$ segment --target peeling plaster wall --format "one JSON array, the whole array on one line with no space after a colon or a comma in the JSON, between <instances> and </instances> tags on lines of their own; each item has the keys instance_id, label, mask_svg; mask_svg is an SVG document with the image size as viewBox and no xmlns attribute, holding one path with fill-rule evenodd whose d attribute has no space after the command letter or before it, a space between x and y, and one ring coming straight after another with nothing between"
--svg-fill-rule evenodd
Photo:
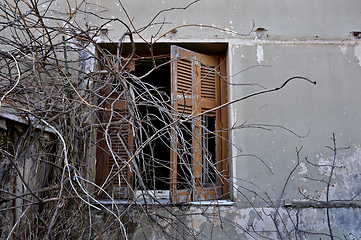
<instances>
[{"instance_id":1,"label":"peeling plaster wall","mask_svg":"<svg viewBox=\"0 0 361 240\"><path fill-rule=\"evenodd\" d=\"M318 82L315 86L303 80L295 80L287 85L284 89L235 104L232 108L238 113L233 119L235 128L247 120L246 124L265 124L265 129L257 129L243 128L234 130L235 140L242 151L233 152L234 156L245 154L255 154L263 160L271 169L266 168L264 163L251 156L238 157L236 161L238 177L258 185L265 191L272 195L272 198L277 199L288 174L296 163L296 147L303 147L300 157L302 161L306 156L311 162L318 163L319 159L332 157L333 153L325 146L332 146L331 135L335 133L338 147L352 147L345 151L339 150L340 157L344 154L350 156L357 155L358 147L361 141L361 133L357 125L361 119L358 106L361 87L358 76L361 72L355 53L357 45L353 44L347 45L347 52L343 51L344 45L322 43L322 41L314 43L282 44L263 43L263 64L268 66L254 68L241 74L236 78L232 78L232 83L254 83L259 84L252 86L237 86L233 88L233 99L243 96L252 92L262 90L261 85L266 88L272 88L280 85L288 78L292 76L305 76ZM234 54L234 62L239 63L233 67L240 71L244 68L257 64L259 57L256 52L257 44L251 45L236 44L231 47ZM293 174L284 198L300 198L298 191L301 175L312 175L315 170L303 163L298 170L301 174ZM322 184L308 181L304 182L308 189L319 189Z\"/></svg>"},{"instance_id":2,"label":"peeling plaster wall","mask_svg":"<svg viewBox=\"0 0 361 240\"><path fill-rule=\"evenodd\" d=\"M159 218L157 221L159 226L155 228L154 223L144 221L145 227L137 229L131 239L169 239L159 227L163 226L168 234L176 239L194 239L194 237L201 239L279 239L276 230L274 222L269 216L275 213L273 208L256 208L252 209L248 208L230 207L206 207L202 208L196 207L192 207L185 211L180 211L176 207L172 211L178 214L193 214L188 217L188 227L192 227L194 231L190 233L184 230L171 228L168 222L162 222ZM324 235L328 233L325 209L304 208L302 209L282 209L279 214L284 219L276 223L283 239L312 239L316 240L323 239L330 239ZM345 239L359 239L358 236L361 236L361 224L359 221L360 209L346 208L334 209L332 213L332 225L335 235L341 236ZM221 212L222 222L217 218L211 217ZM170 217L165 213L157 213L160 215ZM297 228L300 232L295 232L293 228ZM348 215L348 219L343 217Z\"/></svg>"},{"instance_id":3,"label":"peeling plaster wall","mask_svg":"<svg viewBox=\"0 0 361 240\"><path fill-rule=\"evenodd\" d=\"M290 220L296 221L299 229L311 232L327 233L325 209L304 205L290 209L281 208L287 202L312 202L304 197L324 201L326 194L325 182L329 179L330 167L316 167L306 162L305 157L314 164L330 164L333 160L333 152L325 146L332 146L331 135L335 134L337 146L351 148L338 151L335 169L329 196L333 200L359 200L361 163L361 115L359 109L361 86L361 42L350 38L350 31L360 31L361 2L356 0L336 1L275 1L227 1L205 0L193 5L186 10L178 10L162 13L153 23L167 22L155 38L175 27L187 24L201 24L205 26L179 28L177 32L166 35L158 40L164 42L228 42L227 63L229 81L237 85L228 88L229 101L263 89L278 87L288 78L294 76L304 76L317 82L317 86L300 79L291 82L282 90L239 102L229 107L229 125L234 127L230 134L230 140L234 146L230 148L231 179L233 183L233 199L235 206L221 208L221 215L232 222L216 220L212 222L203 215L193 215L185 221L193 228L204 235L199 238L222 239L229 237L236 239L259 239L257 232L273 239L277 238L275 226L267 214L275 210L269 205L279 203L285 224L281 229L295 229ZM122 1L136 28L143 27L151 21L154 15L163 9L185 6L192 1L158 0L138 1ZM331 210L331 223L335 235L349 239L361 238L360 208L338 207ZM117 18L128 21L118 1L94 0L93 4L88 4L87 9L109 18ZM109 34L103 40L116 42L125 30L120 23L113 22L106 25ZM246 36L241 36L234 33L249 33L254 19L257 28L265 28L269 37L255 39L256 33ZM140 228L134 239L145 236L142 231L151 239L162 239L160 232L147 232L146 228ZM155 25L139 33L147 40L157 32L160 25ZM285 182L297 163L296 148L301 149L300 164L290 177L286 187ZM324 235L308 235L307 239L329 239ZM64 17L65 7L58 1L60 17ZM193 207L187 211L195 214L200 212L201 208ZM90 25L101 25L91 17L87 16ZM290 236L284 231L284 238L296 238L294 231ZM226 30L222 31L206 27L206 25ZM249 200L256 208L252 209ZM310 178L322 180L314 181Z\"/></svg>"}]
</instances>

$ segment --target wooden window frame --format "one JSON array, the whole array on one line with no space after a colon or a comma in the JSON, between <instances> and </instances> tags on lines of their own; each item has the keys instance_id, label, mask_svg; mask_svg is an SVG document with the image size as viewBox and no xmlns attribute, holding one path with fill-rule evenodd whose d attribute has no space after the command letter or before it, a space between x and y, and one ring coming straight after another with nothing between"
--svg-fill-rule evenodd
<instances>
[{"instance_id":1,"label":"wooden window frame","mask_svg":"<svg viewBox=\"0 0 361 240\"><path fill-rule=\"evenodd\" d=\"M208 110L218 107L227 102L227 84L222 76L226 76L226 62L224 56L216 55L209 55L198 53L173 45L170 48L171 54L170 60L171 68L171 98L172 102L171 106L174 111L174 120L183 117L188 117L192 118L192 134L193 132L192 145L193 150L192 157L192 172L194 184L192 184L193 188L182 189L178 189L177 177L178 157L177 152L172 150L177 148L177 136L173 128L171 131L170 170L169 182L171 203L179 203L192 201L225 199L229 198L228 173L229 173L228 158L228 118L227 107L220 108L212 112ZM216 161L217 177L215 186L208 188L203 187L202 181L203 169L202 165L203 161L202 146L203 141L202 122L202 115L211 116L215 116L216 148ZM100 187L107 178L116 178L111 172L113 160L114 156L108 154L109 150L107 141L103 133L98 131L97 162L96 182ZM119 198L126 198L130 197L127 184L132 183L133 180L132 171L130 170L131 162L128 162L128 166L121 166L125 171L120 174L118 172L114 173L120 175L117 182L105 188L108 194L100 194L99 197L104 198L112 197ZM121 111L126 109L125 103L120 100L116 100L116 95L113 100L106 102L103 107L117 109L120 118L127 118L122 115ZM183 62L188 63L191 78L182 81L189 81L185 87L181 87L180 84L182 77L179 68ZM129 124L120 127L124 133L128 131L129 137L125 140L129 146L133 146L133 140ZM215 80L213 88L215 89L207 91L207 78L209 81L209 74L213 74ZM105 120L109 120L109 113L105 112L103 118ZM126 158L126 154L122 153L123 149L118 154ZM132 151L132 147L130 147L127 152ZM114 185L120 184L118 188ZM113 121L119 121L118 118ZM123 183L121 177L125 180Z\"/></svg>"}]
</instances>

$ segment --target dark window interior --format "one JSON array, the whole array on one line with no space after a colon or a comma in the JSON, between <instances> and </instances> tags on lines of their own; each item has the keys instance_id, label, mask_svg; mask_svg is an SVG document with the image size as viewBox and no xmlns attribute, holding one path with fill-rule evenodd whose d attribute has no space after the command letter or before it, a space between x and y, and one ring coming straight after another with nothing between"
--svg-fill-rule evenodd
<instances>
[{"instance_id":1,"label":"dark window interior","mask_svg":"<svg viewBox=\"0 0 361 240\"><path fill-rule=\"evenodd\" d=\"M154 141L144 149L144 156L138 163L145 186L150 189L165 190L169 190L170 163L169 134L164 133L161 137ZM157 118L161 118L161 114L158 108L144 104L139 106L140 113L143 119L143 132L137 132L142 142L155 133L156 129L160 129L166 124ZM170 91L170 65L167 64L157 69L142 79L142 81L151 84L164 94L164 98L169 101ZM153 62L150 60L137 60L134 74L139 77L143 76L153 68ZM168 61L168 59L164 59L162 60L157 60L157 66L164 62ZM152 90L152 94L156 94L156 92ZM152 124L155 128L151 128Z\"/></svg>"},{"instance_id":2,"label":"dark window interior","mask_svg":"<svg viewBox=\"0 0 361 240\"><path fill-rule=\"evenodd\" d=\"M144 157L138 162L141 172L143 181L146 187L150 189L163 190L169 190L170 162L170 138L169 134L165 133L162 136L144 149ZM192 170L192 148L191 123L185 123L183 127L182 134L183 141L179 141L179 155L177 159L177 189L183 189L188 188L192 178L191 174ZM150 136L158 129L159 129L166 125L160 121L161 113L158 108L145 105L141 105L139 108L141 114L144 120L143 125L144 130L138 133L142 143ZM170 64L166 64L159 67L141 80L157 88L170 99ZM145 60L140 60L136 61L136 65L134 73L136 76L140 77L146 74L153 69L153 62L149 59ZM165 62L169 61L169 59L163 59L161 60L156 60L156 64L159 65ZM154 125L155 129L151 129L150 125Z\"/></svg>"}]
</instances>

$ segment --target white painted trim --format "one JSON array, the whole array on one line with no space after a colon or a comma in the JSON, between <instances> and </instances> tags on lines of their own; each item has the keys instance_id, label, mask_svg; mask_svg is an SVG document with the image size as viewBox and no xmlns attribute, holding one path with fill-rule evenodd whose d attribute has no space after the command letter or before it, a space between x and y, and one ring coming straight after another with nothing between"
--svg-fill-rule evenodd
<instances>
[{"instance_id":1,"label":"white painted trim","mask_svg":"<svg viewBox=\"0 0 361 240\"><path fill-rule=\"evenodd\" d=\"M237 149L233 144L235 141L234 136L235 138L235 136L232 131L229 131L229 136L230 146L229 150L230 164L231 171L229 173L229 178L231 182L229 189L231 196L232 201L237 199L237 191L234 190L237 189L236 173L237 165L236 161ZM232 68L233 55L232 51L234 46L233 41L231 44L231 41L228 45L227 56L227 78L230 83L232 83L232 77L233 73ZM234 125L236 120L235 117L236 117L234 109L234 105L231 104L228 108L228 112L229 117L228 119L229 127ZM231 88L228 88L228 100L234 99L233 98L233 88L229 87Z\"/></svg>"}]
</instances>

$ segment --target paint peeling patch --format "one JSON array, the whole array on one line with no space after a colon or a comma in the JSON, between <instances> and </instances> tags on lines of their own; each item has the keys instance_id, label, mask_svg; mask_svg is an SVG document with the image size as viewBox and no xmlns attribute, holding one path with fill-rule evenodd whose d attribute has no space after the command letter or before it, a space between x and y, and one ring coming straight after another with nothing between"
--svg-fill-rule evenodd
<instances>
[{"instance_id":1,"label":"paint peeling patch","mask_svg":"<svg viewBox=\"0 0 361 240\"><path fill-rule=\"evenodd\" d=\"M263 53L264 55L263 50L263 46L258 44L257 47L257 62L260 63L263 61L264 61L264 57ZM361 52L360 53L361 55Z\"/></svg>"},{"instance_id":2,"label":"paint peeling patch","mask_svg":"<svg viewBox=\"0 0 361 240\"><path fill-rule=\"evenodd\" d=\"M207 220L204 216L200 215L199 215L193 214L195 215L191 215L187 218L188 222L188 226L196 231L200 231L201 229L201 225L207 222ZM199 209L191 209L193 210L192 213L196 213L199 212Z\"/></svg>"},{"instance_id":3,"label":"paint peeling patch","mask_svg":"<svg viewBox=\"0 0 361 240\"><path fill-rule=\"evenodd\" d=\"M356 45L355 50L355 55L358 59L358 63L361 67L361 45Z\"/></svg>"},{"instance_id":4,"label":"paint peeling patch","mask_svg":"<svg viewBox=\"0 0 361 240\"><path fill-rule=\"evenodd\" d=\"M236 214L233 219L233 222L237 224L237 226L242 226L246 227L250 221L250 212L254 209L247 208L249 209L244 209L236 211ZM240 235L240 234L244 233L244 230L241 228L236 228L236 233Z\"/></svg>"},{"instance_id":5,"label":"paint peeling patch","mask_svg":"<svg viewBox=\"0 0 361 240\"><path fill-rule=\"evenodd\" d=\"M308 170L307 169L306 164L302 162L301 164L300 162L299 168L300 166L300 170L298 174L301 175L306 174Z\"/></svg>"},{"instance_id":6,"label":"paint peeling patch","mask_svg":"<svg viewBox=\"0 0 361 240\"><path fill-rule=\"evenodd\" d=\"M361 191L361 185L360 187L361 175L359 174L361 167L361 149L359 146L355 146L355 151L351 157L342 156L338 157L335 162L335 167L333 172L332 185L330 189L329 194L330 199L335 199L350 200L348 199L359 200L360 198L359 194ZM317 163L320 165L319 170L322 175L329 177L331 170L331 165L333 160L331 157L327 159L320 158ZM324 200L326 199L326 186L323 190L319 199Z\"/></svg>"},{"instance_id":7,"label":"paint peeling patch","mask_svg":"<svg viewBox=\"0 0 361 240\"><path fill-rule=\"evenodd\" d=\"M339 46L341 50L341 51L343 54L344 55L348 54L347 53L347 44L343 46Z\"/></svg>"}]
</instances>

